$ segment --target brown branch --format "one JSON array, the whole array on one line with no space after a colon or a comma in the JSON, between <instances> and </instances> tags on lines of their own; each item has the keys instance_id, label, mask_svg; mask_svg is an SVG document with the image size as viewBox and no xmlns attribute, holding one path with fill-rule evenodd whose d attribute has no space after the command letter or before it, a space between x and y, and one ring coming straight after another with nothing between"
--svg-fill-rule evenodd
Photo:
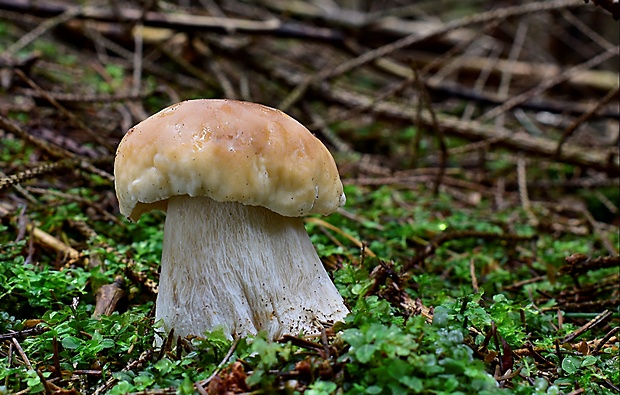
<instances>
[{"instance_id":1,"label":"brown branch","mask_svg":"<svg viewBox=\"0 0 620 395\"><path fill-rule=\"evenodd\" d=\"M561 342L563 344L571 341L590 330L595 326L599 325L612 315L612 313L610 310L606 310L598 315L593 319L581 327L572 332L564 337Z\"/></svg>"},{"instance_id":2,"label":"brown branch","mask_svg":"<svg viewBox=\"0 0 620 395\"><path fill-rule=\"evenodd\" d=\"M612 256L592 258L580 253L576 253L565 258L566 264L560 270L561 273L569 274L573 275L586 273L590 271L613 267L620 267L620 256Z\"/></svg>"},{"instance_id":3,"label":"brown branch","mask_svg":"<svg viewBox=\"0 0 620 395\"><path fill-rule=\"evenodd\" d=\"M616 333L620 332L620 327L616 326L616 327L612 328L597 344L594 350L593 349L594 353L596 353L600 351L602 347L604 347L609 341Z\"/></svg>"},{"instance_id":4,"label":"brown branch","mask_svg":"<svg viewBox=\"0 0 620 395\"><path fill-rule=\"evenodd\" d=\"M348 60L332 68L326 68L300 84L291 93L285 102L288 108L302 97L310 86L334 78L373 61L391 54L396 51L431 38L439 36L460 28L515 16L582 5L581 0L554 0L552 1L529 3L522 5L497 9L468 16L439 25L421 34L417 32Z\"/></svg>"},{"instance_id":5,"label":"brown branch","mask_svg":"<svg viewBox=\"0 0 620 395\"><path fill-rule=\"evenodd\" d=\"M564 144L576 129L591 118L607 104L615 97L619 94L620 88L616 88L615 90L611 90L606 96L601 99L587 112L583 114L577 119L566 129L561 137L557 147L556 155L561 155L562 147Z\"/></svg>"},{"instance_id":6,"label":"brown branch","mask_svg":"<svg viewBox=\"0 0 620 395\"><path fill-rule=\"evenodd\" d=\"M15 69L14 72L33 89L40 94L55 108L66 117L68 118L70 122L83 131L97 143L101 146L106 148L110 152L115 152L112 144L104 139L101 134L94 131L81 120L63 106L53 97L47 94L47 91L41 87L28 76L20 69Z\"/></svg>"},{"instance_id":7,"label":"brown branch","mask_svg":"<svg viewBox=\"0 0 620 395\"><path fill-rule=\"evenodd\" d=\"M518 104L514 108L537 111L544 111L556 114L563 114L577 116L582 116L592 111L592 108L588 109L585 104L565 101L553 100L546 98L536 97ZM504 102L497 95L490 92L479 91L478 92L452 82L433 83L431 79L428 83L429 90L435 93L442 94L486 104L499 106ZM620 120L620 112L613 110L613 107L597 109L594 113L590 115L590 118L597 117Z\"/></svg>"},{"instance_id":8,"label":"brown branch","mask_svg":"<svg viewBox=\"0 0 620 395\"><path fill-rule=\"evenodd\" d=\"M5 130L10 133L33 145L47 153L49 155L55 158L70 158L75 156L74 154L60 147L55 146L48 142L33 135L27 131L20 125L16 122L0 114L0 128Z\"/></svg>"},{"instance_id":9,"label":"brown branch","mask_svg":"<svg viewBox=\"0 0 620 395\"><path fill-rule=\"evenodd\" d=\"M607 50L582 63L569 68L563 72L542 82L535 87L529 90L511 98L501 105L496 107L482 115L479 119L486 120L492 119L541 94L557 84L567 80L571 77L591 68L613 57L618 55L618 47L613 50Z\"/></svg>"},{"instance_id":10,"label":"brown branch","mask_svg":"<svg viewBox=\"0 0 620 395\"><path fill-rule=\"evenodd\" d=\"M351 8L345 9L338 7L334 2L332 6L300 0L267 0L263 2L264 6L280 14L291 15L300 20L310 20L320 25L333 26L338 29L362 31L365 36L374 36L381 35L385 37L397 37L408 36L412 34L424 34L428 31L436 28L443 24L440 22L407 18L400 12L396 11L392 15L375 13L366 13ZM449 32L441 39L451 44L456 44L464 42L468 43L478 33L472 30L461 29Z\"/></svg>"},{"instance_id":11,"label":"brown branch","mask_svg":"<svg viewBox=\"0 0 620 395\"><path fill-rule=\"evenodd\" d=\"M424 83L421 79L420 73L414 69L414 81L418 90L420 103L417 113L417 117L419 120L423 104L430 116L431 127L437 139L439 148L439 172L437 173L433 188L433 194L438 195L442 179L445 173L448 156L447 146L442 128L439 127L437 120L437 116L432 106L432 101ZM417 130L418 135L422 132Z\"/></svg>"},{"instance_id":12,"label":"brown branch","mask_svg":"<svg viewBox=\"0 0 620 395\"><path fill-rule=\"evenodd\" d=\"M325 79L334 78L376 59L390 54L397 50L413 45L431 37L442 35L459 28L485 23L490 21L532 13L548 11L556 9L560 9L582 5L579 0L555 0L551 1L528 3L521 5L497 9L468 16L448 22L431 29L423 34L415 33L394 42L381 47L345 62L333 69L329 69L322 73Z\"/></svg>"},{"instance_id":13,"label":"brown branch","mask_svg":"<svg viewBox=\"0 0 620 395\"><path fill-rule=\"evenodd\" d=\"M75 18L107 22L141 23L145 26L167 28L182 31L193 31L229 33L268 34L284 37L292 37L303 38L321 41L332 41L341 42L343 38L342 34L331 29L311 26L294 23L284 23L277 19L261 21L242 19L215 17L180 13L170 14L152 11L143 12L141 9L124 7L115 10L99 7L91 7L85 6L74 12ZM0 9L16 12L25 13L45 18L58 16L74 8L60 3L42 2L33 3L29 0L0 0Z\"/></svg>"},{"instance_id":14,"label":"brown branch","mask_svg":"<svg viewBox=\"0 0 620 395\"><path fill-rule=\"evenodd\" d=\"M0 334L0 341L16 338L22 339L31 336L36 336L45 332L50 328L43 326L35 326L35 327L13 332L8 333Z\"/></svg>"},{"instance_id":15,"label":"brown branch","mask_svg":"<svg viewBox=\"0 0 620 395\"><path fill-rule=\"evenodd\" d=\"M61 169L71 168L75 161L68 159L64 159L59 161L50 163L45 163L36 167L14 174L0 178L0 191L8 188L11 186L20 184L25 181L35 178L42 175L54 172Z\"/></svg>"},{"instance_id":16,"label":"brown branch","mask_svg":"<svg viewBox=\"0 0 620 395\"><path fill-rule=\"evenodd\" d=\"M613 17L613 18L617 20L620 19L620 4L618 1L610 0L592 0L594 4L608 11ZM583 0L586 2L584 3L589 3L589 0Z\"/></svg>"}]
</instances>

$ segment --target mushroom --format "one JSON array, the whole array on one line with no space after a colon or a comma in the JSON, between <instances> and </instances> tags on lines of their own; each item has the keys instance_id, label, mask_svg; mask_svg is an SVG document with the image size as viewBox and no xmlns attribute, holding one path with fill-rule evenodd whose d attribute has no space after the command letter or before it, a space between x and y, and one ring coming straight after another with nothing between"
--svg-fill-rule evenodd
<instances>
[{"instance_id":1,"label":"mushroom","mask_svg":"<svg viewBox=\"0 0 620 395\"><path fill-rule=\"evenodd\" d=\"M180 336L197 335L220 328L229 336L242 336L265 331L270 339L276 339L284 334L319 333L323 323L342 320L348 311L312 245L300 216L307 214L330 214L346 202L335 161L326 147L301 124L281 111L254 103L230 100L200 99L181 102L160 111L130 129L118 146L114 165L115 185L121 213L135 222L146 212L155 209L166 211L159 289L156 304L156 320L163 320L163 328Z\"/></svg>"}]
</instances>

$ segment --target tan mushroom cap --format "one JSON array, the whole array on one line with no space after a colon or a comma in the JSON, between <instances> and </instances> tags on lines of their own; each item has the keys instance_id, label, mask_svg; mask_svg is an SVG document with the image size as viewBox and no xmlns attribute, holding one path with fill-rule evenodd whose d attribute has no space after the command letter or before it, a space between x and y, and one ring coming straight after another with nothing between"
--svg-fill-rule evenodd
<instances>
[{"instance_id":1,"label":"tan mushroom cap","mask_svg":"<svg viewBox=\"0 0 620 395\"><path fill-rule=\"evenodd\" d=\"M325 146L295 119L278 110L254 103L230 100L199 99L181 102L160 111L130 129L119 144L114 165L115 185L121 213L132 220L138 220L142 214L154 209L166 210L168 198L175 195L206 196L216 201L230 201L255 206L263 206L284 216L298 216L315 213L327 215L345 203L342 185L334 159Z\"/></svg>"}]
</instances>

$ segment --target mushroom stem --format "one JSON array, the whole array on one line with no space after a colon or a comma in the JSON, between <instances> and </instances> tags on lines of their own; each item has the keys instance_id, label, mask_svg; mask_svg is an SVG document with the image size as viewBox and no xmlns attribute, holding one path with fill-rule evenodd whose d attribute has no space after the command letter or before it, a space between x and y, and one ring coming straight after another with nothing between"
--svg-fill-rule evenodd
<instances>
[{"instance_id":1,"label":"mushroom stem","mask_svg":"<svg viewBox=\"0 0 620 395\"><path fill-rule=\"evenodd\" d=\"M166 332L173 328L177 336L200 335L221 327L226 334L241 336L265 331L271 340L286 334L319 333L322 322L331 322L343 319L348 311L315 251L301 219L282 216L263 207L249 206L234 202L217 202L207 197L191 197L186 196L174 196L169 199L165 224L161 272L155 319L162 319Z\"/></svg>"}]
</instances>

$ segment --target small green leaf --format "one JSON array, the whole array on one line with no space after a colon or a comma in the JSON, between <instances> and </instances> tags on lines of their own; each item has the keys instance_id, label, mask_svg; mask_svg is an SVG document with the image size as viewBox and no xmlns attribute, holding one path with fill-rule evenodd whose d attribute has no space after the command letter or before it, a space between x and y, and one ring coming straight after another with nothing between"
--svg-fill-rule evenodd
<instances>
[{"instance_id":1,"label":"small green leaf","mask_svg":"<svg viewBox=\"0 0 620 395\"><path fill-rule=\"evenodd\" d=\"M597 362L597 358L595 356L589 355L588 354L581 362L581 367L584 367L593 365Z\"/></svg>"},{"instance_id":2,"label":"small green leaf","mask_svg":"<svg viewBox=\"0 0 620 395\"><path fill-rule=\"evenodd\" d=\"M567 374L571 375L573 374L579 369L580 365L580 361L576 358L571 356L568 356L563 359L562 364L562 368Z\"/></svg>"},{"instance_id":3,"label":"small green leaf","mask_svg":"<svg viewBox=\"0 0 620 395\"><path fill-rule=\"evenodd\" d=\"M379 394L382 392L382 388L376 385L373 385L366 388L366 393L372 395Z\"/></svg>"},{"instance_id":4,"label":"small green leaf","mask_svg":"<svg viewBox=\"0 0 620 395\"><path fill-rule=\"evenodd\" d=\"M61 343L64 348L69 349L76 349L80 347L82 343L83 342L79 339L75 337L71 336L66 336L68 337L63 338Z\"/></svg>"},{"instance_id":5,"label":"small green leaf","mask_svg":"<svg viewBox=\"0 0 620 395\"><path fill-rule=\"evenodd\" d=\"M116 345L115 344L114 340L110 339L103 339L103 341L101 343L101 348L105 349L106 348L112 348Z\"/></svg>"},{"instance_id":6,"label":"small green leaf","mask_svg":"<svg viewBox=\"0 0 620 395\"><path fill-rule=\"evenodd\" d=\"M367 363L372 359L376 346L373 344L365 344L356 350L355 355L360 363Z\"/></svg>"}]
</instances>

